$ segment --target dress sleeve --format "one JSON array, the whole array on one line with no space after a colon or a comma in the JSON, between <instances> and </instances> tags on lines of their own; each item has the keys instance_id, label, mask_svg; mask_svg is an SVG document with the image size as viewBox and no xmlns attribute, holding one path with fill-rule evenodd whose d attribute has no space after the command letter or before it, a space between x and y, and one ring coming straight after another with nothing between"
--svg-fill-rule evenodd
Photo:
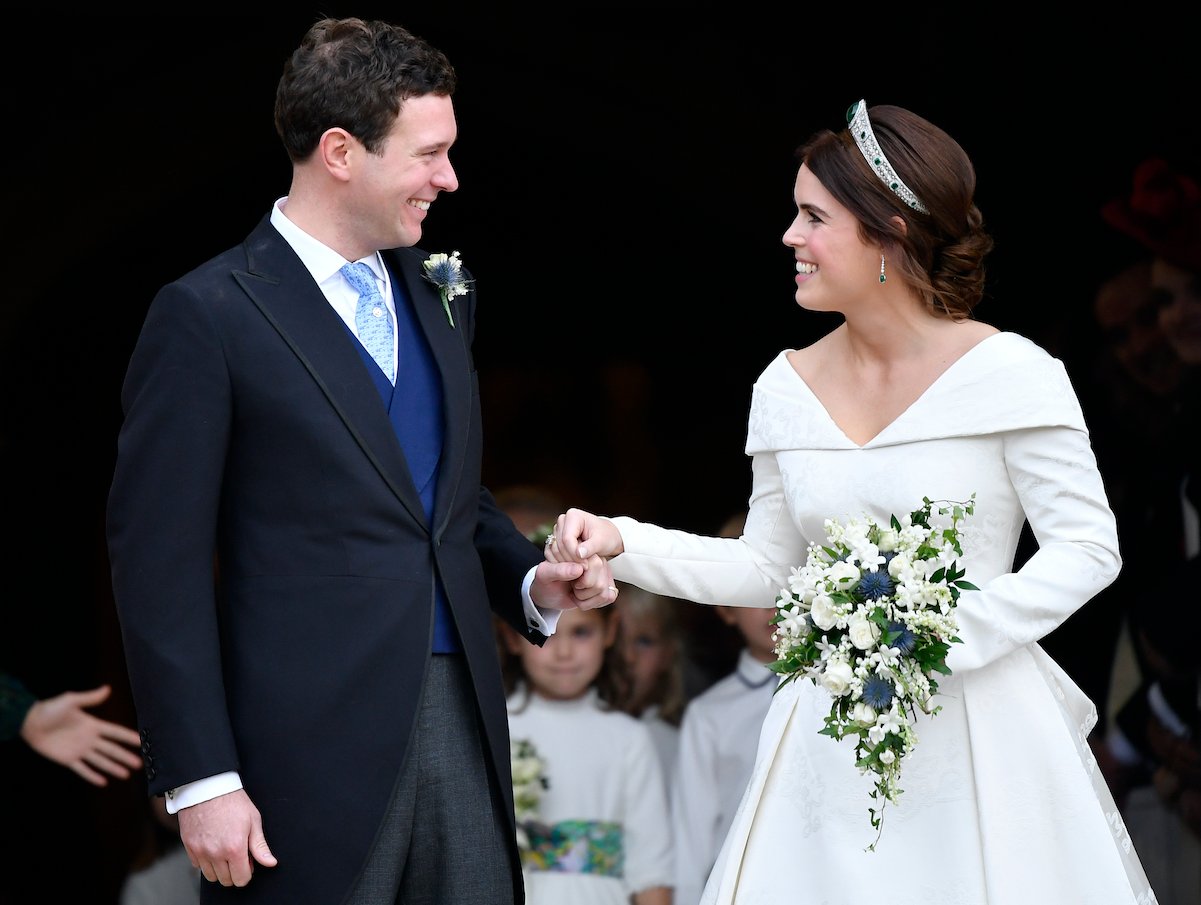
<instances>
[{"instance_id":1,"label":"dress sleeve","mask_svg":"<svg viewBox=\"0 0 1201 905\"><path fill-rule=\"evenodd\" d=\"M624 516L611 519L620 530L625 551L610 562L614 577L655 593L712 605L774 606L777 597L786 586L795 551L806 547L786 507L781 473L774 452L763 452L752 456L752 491L744 533L740 538L709 537L660 527Z\"/></svg>"},{"instance_id":2,"label":"dress sleeve","mask_svg":"<svg viewBox=\"0 0 1201 905\"><path fill-rule=\"evenodd\" d=\"M962 644L953 644L946 663L956 673L985 666L1024 645L1038 641L1115 580L1121 565L1115 517L1110 508L1086 430L1065 426L1013 430L1004 437L1004 452L1007 469L1039 548L1018 571L1003 574L971 594L971 605L957 609Z\"/></svg>"}]
</instances>

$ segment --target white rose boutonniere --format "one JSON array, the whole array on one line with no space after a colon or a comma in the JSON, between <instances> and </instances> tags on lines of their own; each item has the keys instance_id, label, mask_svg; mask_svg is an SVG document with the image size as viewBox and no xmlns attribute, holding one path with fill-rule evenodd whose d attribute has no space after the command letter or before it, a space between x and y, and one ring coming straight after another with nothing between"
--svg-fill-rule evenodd
<instances>
[{"instance_id":1,"label":"white rose boutonniere","mask_svg":"<svg viewBox=\"0 0 1201 905\"><path fill-rule=\"evenodd\" d=\"M439 289L442 304L450 325L454 328L454 322L450 307L450 300L468 292L468 283L473 281L463 279L460 252L456 250L449 255L442 253L433 254L423 262L425 278L436 285Z\"/></svg>"}]
</instances>

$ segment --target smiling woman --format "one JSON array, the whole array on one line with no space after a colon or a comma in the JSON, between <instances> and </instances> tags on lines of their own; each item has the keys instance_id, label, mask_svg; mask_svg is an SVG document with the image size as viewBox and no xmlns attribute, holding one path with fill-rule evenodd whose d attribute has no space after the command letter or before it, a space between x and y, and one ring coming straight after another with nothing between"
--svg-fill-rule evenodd
<instances>
[{"instance_id":1,"label":"smiling woman","mask_svg":"<svg viewBox=\"0 0 1201 905\"><path fill-rule=\"evenodd\" d=\"M1115 581L1121 566L1116 525L1082 412L1064 364L1027 337L975 320L992 240L975 199L975 168L963 148L944 130L904 107L867 107L874 142L865 157L863 132L821 129L799 147L794 199L798 213L781 237L794 259L818 265L796 280L795 302L807 311L838 312L842 322L810 345L776 351L754 382L745 437L753 478L744 530L739 537L710 537L623 516L603 517L571 507L554 524L556 559L609 558L615 578L653 592L706 604L774 608L787 587L776 630L781 673L816 681L781 681L761 726L755 766L700 901L705 905L788 900L801 888L814 900L843 901L850 876L859 897L935 905L1081 900L1109 905L1145 905L1155 897L1087 743L1097 710L1037 642ZM1038 552L1018 565L1016 546L1026 523L1039 541ZM890 830L873 842L885 801ZM897 768L904 758L905 795L897 799ZM1008 793L1017 786L1026 791L1016 810ZM915 880L898 895L896 876ZM879 280L881 256L888 260L887 280Z\"/></svg>"}]
</instances>

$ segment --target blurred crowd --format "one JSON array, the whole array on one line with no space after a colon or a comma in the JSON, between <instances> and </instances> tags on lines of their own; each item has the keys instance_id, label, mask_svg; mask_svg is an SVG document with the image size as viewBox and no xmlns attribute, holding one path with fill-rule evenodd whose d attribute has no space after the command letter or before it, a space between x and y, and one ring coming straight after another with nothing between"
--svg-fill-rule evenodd
<instances>
[{"instance_id":1,"label":"blurred crowd","mask_svg":"<svg viewBox=\"0 0 1201 905\"><path fill-rule=\"evenodd\" d=\"M1078 378L1101 469L1118 523L1124 563L1119 579L1048 640L1048 648L1098 704L1100 719L1091 739L1099 765L1111 787L1160 902L1201 902L1201 654L1186 628L1201 610L1201 544L1198 514L1201 509L1201 458L1193 434L1201 403L1201 183L1196 172L1161 157L1151 157L1135 167L1128 192L1103 206L1102 219L1117 235L1113 270L1097 285L1094 301L1096 353Z\"/></svg>"}]
</instances>

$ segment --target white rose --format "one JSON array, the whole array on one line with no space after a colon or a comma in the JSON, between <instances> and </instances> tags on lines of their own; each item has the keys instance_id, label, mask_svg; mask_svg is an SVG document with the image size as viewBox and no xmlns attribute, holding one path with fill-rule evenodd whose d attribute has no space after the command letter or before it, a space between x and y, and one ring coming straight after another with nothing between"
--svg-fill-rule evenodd
<instances>
[{"instance_id":1,"label":"white rose","mask_svg":"<svg viewBox=\"0 0 1201 905\"><path fill-rule=\"evenodd\" d=\"M912 573L912 565L910 560L906 554L898 554L889 561L888 570L890 577L897 581L904 580L908 574Z\"/></svg>"},{"instance_id":2,"label":"white rose","mask_svg":"<svg viewBox=\"0 0 1201 905\"><path fill-rule=\"evenodd\" d=\"M879 757L881 762L887 765L892 763L895 759L895 753L890 747L882 752Z\"/></svg>"},{"instance_id":3,"label":"white rose","mask_svg":"<svg viewBox=\"0 0 1201 905\"><path fill-rule=\"evenodd\" d=\"M838 621L838 612L829 596L824 594L820 594L814 597L810 614L814 623L820 630L827 631L833 627Z\"/></svg>"},{"instance_id":4,"label":"white rose","mask_svg":"<svg viewBox=\"0 0 1201 905\"><path fill-rule=\"evenodd\" d=\"M861 650L867 650L874 646L880 636L880 629L877 625L864 615L858 614L850 620L848 631L849 637L853 645Z\"/></svg>"},{"instance_id":5,"label":"white rose","mask_svg":"<svg viewBox=\"0 0 1201 905\"><path fill-rule=\"evenodd\" d=\"M846 694L853 678L853 671L850 664L846 660L839 658L834 658L827 664L821 679L821 684L831 695L838 697Z\"/></svg>"},{"instance_id":6,"label":"white rose","mask_svg":"<svg viewBox=\"0 0 1201 905\"><path fill-rule=\"evenodd\" d=\"M860 571L858 567L846 561L838 561L831 566L828 573L828 579L833 582L837 590L847 591L854 587L860 579Z\"/></svg>"},{"instance_id":7,"label":"white rose","mask_svg":"<svg viewBox=\"0 0 1201 905\"><path fill-rule=\"evenodd\" d=\"M874 725L877 717L877 711L869 705L863 702L858 702L853 707L851 713L851 719L863 726L869 726Z\"/></svg>"},{"instance_id":8,"label":"white rose","mask_svg":"<svg viewBox=\"0 0 1201 905\"><path fill-rule=\"evenodd\" d=\"M880 527L878 534L877 547L882 552L889 552L897 549L900 542L900 538L898 532L891 527Z\"/></svg>"}]
</instances>

